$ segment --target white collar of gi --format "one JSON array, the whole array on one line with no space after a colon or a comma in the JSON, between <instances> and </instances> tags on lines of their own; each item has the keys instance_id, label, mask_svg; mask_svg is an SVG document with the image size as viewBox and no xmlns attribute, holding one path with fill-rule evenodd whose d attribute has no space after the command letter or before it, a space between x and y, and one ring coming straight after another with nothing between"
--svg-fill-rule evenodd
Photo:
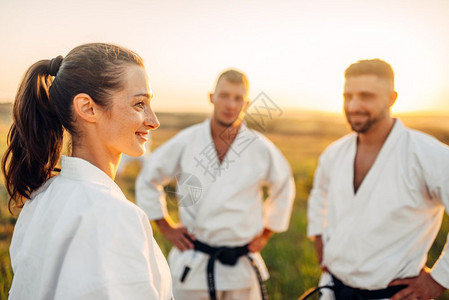
<instances>
[{"instance_id":1,"label":"white collar of gi","mask_svg":"<svg viewBox=\"0 0 449 300\"><path fill-rule=\"evenodd\" d=\"M74 157L62 156L61 161L61 171L60 176L76 180L85 181L91 182L106 186L118 192L122 193L121 189L118 186L109 176L97 167L85 160L80 158Z\"/></svg>"},{"instance_id":2,"label":"white collar of gi","mask_svg":"<svg viewBox=\"0 0 449 300\"><path fill-rule=\"evenodd\" d=\"M212 137L211 126L211 119L209 118L207 118L203 123L206 127L210 136ZM241 123L239 130L239 134L241 132L245 132L247 130L246 121L244 120L242 120Z\"/></svg>"},{"instance_id":3,"label":"white collar of gi","mask_svg":"<svg viewBox=\"0 0 449 300\"><path fill-rule=\"evenodd\" d=\"M384 144L384 145L390 140L394 140L398 137L404 132L406 128L405 126L399 118L394 118L395 121L391 130ZM352 134L354 137L356 141L357 139L357 133L355 132L353 132L349 134Z\"/></svg>"},{"instance_id":4,"label":"white collar of gi","mask_svg":"<svg viewBox=\"0 0 449 300\"><path fill-rule=\"evenodd\" d=\"M387 139L394 139L395 137L400 135L405 129L405 127L401 121L397 118L394 118L395 122L391 131ZM391 138L390 137L391 135Z\"/></svg>"}]
</instances>

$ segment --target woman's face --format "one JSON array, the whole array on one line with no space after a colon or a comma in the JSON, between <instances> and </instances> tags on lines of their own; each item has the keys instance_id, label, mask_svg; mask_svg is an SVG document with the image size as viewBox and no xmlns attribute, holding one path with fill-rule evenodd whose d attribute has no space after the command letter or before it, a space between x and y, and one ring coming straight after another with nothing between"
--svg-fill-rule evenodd
<instances>
[{"instance_id":1,"label":"woman's face","mask_svg":"<svg viewBox=\"0 0 449 300\"><path fill-rule=\"evenodd\" d=\"M101 119L98 123L99 128L98 132L108 152L113 156L119 154L124 153L131 156L139 156L145 153L145 144L148 140L149 136L149 131L159 127L159 121L150 106L152 94L147 75L144 69L137 65L130 64L126 69L123 79L123 89L117 92L114 92L110 100L111 106L108 111L102 114Z\"/></svg>"}]
</instances>

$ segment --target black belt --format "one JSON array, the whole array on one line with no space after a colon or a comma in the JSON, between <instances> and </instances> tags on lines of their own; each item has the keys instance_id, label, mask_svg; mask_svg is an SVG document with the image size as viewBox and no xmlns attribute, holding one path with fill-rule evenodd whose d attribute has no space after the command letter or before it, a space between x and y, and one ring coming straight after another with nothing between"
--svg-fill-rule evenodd
<instances>
[{"instance_id":1,"label":"black belt","mask_svg":"<svg viewBox=\"0 0 449 300\"><path fill-rule=\"evenodd\" d=\"M248 255L249 251L246 245L238 247L213 247L199 241L193 241L195 251L196 250L202 252L209 255L209 258L207 266L207 279L209 291L210 299L212 300L216 300L215 277L214 272L214 268L215 260L219 260L222 264L227 265L233 266L237 263L238 259L242 256L246 256L250 261L253 268L256 274L260 287L262 298L263 300L267 300L268 296L266 288L259 270L254 260ZM189 269L185 268L181 281L184 281L185 278Z\"/></svg>"},{"instance_id":2,"label":"black belt","mask_svg":"<svg viewBox=\"0 0 449 300\"><path fill-rule=\"evenodd\" d=\"M307 292L298 299L303 300L308 298L314 294L322 289L330 289L334 292L336 300L357 300L380 299L389 298L393 297L396 293L403 289L407 287L407 285L392 286L382 289L374 290L370 290L354 288L348 286L331 274L334 284L333 286L326 286L318 287Z\"/></svg>"}]
</instances>

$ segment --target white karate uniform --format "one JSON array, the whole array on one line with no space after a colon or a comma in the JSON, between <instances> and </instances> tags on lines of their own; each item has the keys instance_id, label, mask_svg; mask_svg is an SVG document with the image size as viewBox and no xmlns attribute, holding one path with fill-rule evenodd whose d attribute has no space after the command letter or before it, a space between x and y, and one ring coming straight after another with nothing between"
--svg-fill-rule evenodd
<instances>
[{"instance_id":1,"label":"white karate uniform","mask_svg":"<svg viewBox=\"0 0 449 300\"><path fill-rule=\"evenodd\" d=\"M152 235L152 231L146 215L141 209L127 200L115 182L99 169L88 162L78 158L62 157L62 170L60 174L47 181L42 187L32 194L31 199L26 202L16 224L10 249L11 260L14 276L9 299L59 299L63 300L78 299L165 299L172 299L170 272L166 261Z\"/></svg>"},{"instance_id":2,"label":"white karate uniform","mask_svg":"<svg viewBox=\"0 0 449 300\"><path fill-rule=\"evenodd\" d=\"M200 191L200 196L191 203L179 203L179 214L182 224L192 232L197 239L212 246L241 246L247 244L266 227L276 232L287 231L294 197L294 183L289 165L278 149L262 135L242 125L223 161L219 164L211 134L210 119L205 122L189 127L155 150L146 162L136 182L136 199L138 204L147 214L152 221L167 216L166 201L162 186L177 174L186 172L199 180L201 187L196 186L192 193ZM182 252L173 247L169 255L169 264L172 272L174 289L197 290L207 290L206 267L209 256L201 252L190 250ZM248 288L256 282L256 275L247 258L241 257L234 267L215 262L215 282L217 290L232 290ZM259 253L252 253L264 280L268 278L268 272L262 258ZM261 188L264 184L269 185L270 197L264 202ZM183 284L180 279L187 264L191 269ZM184 190L180 184L177 191Z\"/></svg>"},{"instance_id":3,"label":"white karate uniform","mask_svg":"<svg viewBox=\"0 0 449 300\"><path fill-rule=\"evenodd\" d=\"M324 257L323 264L338 278L344 283L352 287L366 289L384 289L394 279L417 276L425 264L428 252L439 230L445 209L449 212L449 148L432 137L420 132L405 128L397 119L394 126L371 168L355 194L353 185L354 161L356 152L357 134L351 133L329 146L321 156L315 175L314 184L309 200L308 215L308 236L322 235L324 246ZM449 251L446 243L445 250L434 267L431 276L440 284L449 289Z\"/></svg>"}]
</instances>

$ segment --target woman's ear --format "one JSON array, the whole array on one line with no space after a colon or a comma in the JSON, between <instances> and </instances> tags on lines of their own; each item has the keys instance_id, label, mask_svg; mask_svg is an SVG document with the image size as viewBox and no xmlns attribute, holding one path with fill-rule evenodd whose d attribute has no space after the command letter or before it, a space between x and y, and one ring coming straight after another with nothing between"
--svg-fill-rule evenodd
<instances>
[{"instance_id":1,"label":"woman's ear","mask_svg":"<svg viewBox=\"0 0 449 300\"><path fill-rule=\"evenodd\" d=\"M73 100L74 110L76 114L76 116L90 123L96 123L99 117L99 112L98 107L97 105L89 95L84 93L80 93L75 96Z\"/></svg>"}]
</instances>

